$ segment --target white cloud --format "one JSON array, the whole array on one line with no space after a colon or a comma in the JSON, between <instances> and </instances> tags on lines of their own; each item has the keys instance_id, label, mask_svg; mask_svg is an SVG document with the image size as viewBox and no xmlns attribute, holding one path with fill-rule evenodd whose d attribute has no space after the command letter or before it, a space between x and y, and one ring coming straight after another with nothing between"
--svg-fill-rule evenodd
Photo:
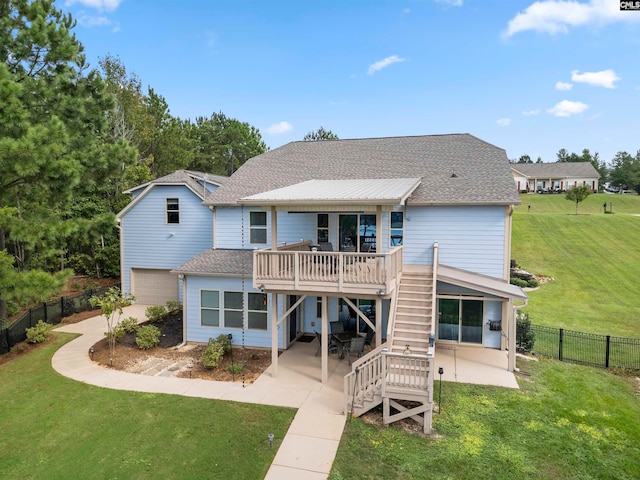
<instances>
[{"instance_id":1,"label":"white cloud","mask_svg":"<svg viewBox=\"0 0 640 480\"><path fill-rule=\"evenodd\" d=\"M281 122L274 124L267 128L267 133L274 135L282 134L290 131L294 128L293 127L290 123L285 121L281 121Z\"/></svg>"},{"instance_id":2,"label":"white cloud","mask_svg":"<svg viewBox=\"0 0 640 480\"><path fill-rule=\"evenodd\" d=\"M382 60L376 62L369 66L367 73L368 75L372 75L376 72L385 68L395 63L402 62L406 61L406 58L399 57L398 55L394 55L387 57Z\"/></svg>"},{"instance_id":3,"label":"white cloud","mask_svg":"<svg viewBox=\"0 0 640 480\"><path fill-rule=\"evenodd\" d=\"M578 101L574 102L574 101L563 100L555 105L554 107L547 110L547 113L551 114L557 117L568 117L572 115L579 114L585 111L588 107L588 105L584 103Z\"/></svg>"},{"instance_id":4,"label":"white cloud","mask_svg":"<svg viewBox=\"0 0 640 480\"><path fill-rule=\"evenodd\" d=\"M611 0L591 0L584 2L561 0L543 0L536 1L509 21L507 28L502 34L507 38L517 33L530 30L552 34L563 33L569 33L569 27L589 25L600 25L622 21L640 21L640 16L619 11L619 2Z\"/></svg>"},{"instance_id":5,"label":"white cloud","mask_svg":"<svg viewBox=\"0 0 640 480\"><path fill-rule=\"evenodd\" d=\"M411 9L410 8L406 8L402 10L403 15L404 14L408 14L411 13Z\"/></svg>"},{"instance_id":6,"label":"white cloud","mask_svg":"<svg viewBox=\"0 0 640 480\"><path fill-rule=\"evenodd\" d=\"M115 11L123 0L66 0L66 6L70 6L76 3L78 3L87 7L96 9L100 11Z\"/></svg>"},{"instance_id":7,"label":"white cloud","mask_svg":"<svg viewBox=\"0 0 640 480\"><path fill-rule=\"evenodd\" d=\"M571 90L573 86L571 83L567 83L559 81L555 84L555 88L558 90L565 91Z\"/></svg>"},{"instance_id":8,"label":"white cloud","mask_svg":"<svg viewBox=\"0 0 640 480\"><path fill-rule=\"evenodd\" d=\"M500 126L505 127L510 125L511 121L511 119L509 118L500 118L502 119L498 119L496 123Z\"/></svg>"},{"instance_id":9,"label":"white cloud","mask_svg":"<svg viewBox=\"0 0 640 480\"><path fill-rule=\"evenodd\" d=\"M578 70L572 71L572 81L582 83L586 83L590 85L613 89L617 86L613 83L622 79L617 76L613 70L609 69L597 72L585 72L581 74Z\"/></svg>"},{"instance_id":10,"label":"white cloud","mask_svg":"<svg viewBox=\"0 0 640 480\"><path fill-rule=\"evenodd\" d=\"M522 111L523 115L528 116L534 116L539 114L540 113L540 109L532 109L534 110Z\"/></svg>"},{"instance_id":11,"label":"white cloud","mask_svg":"<svg viewBox=\"0 0 640 480\"><path fill-rule=\"evenodd\" d=\"M445 4L453 6L462 6L463 2L463 0L434 0L438 3Z\"/></svg>"},{"instance_id":12,"label":"white cloud","mask_svg":"<svg viewBox=\"0 0 640 480\"><path fill-rule=\"evenodd\" d=\"M93 27L110 26L112 22L107 18L103 16L96 16L88 15L82 12L77 17L78 24L84 27L89 28Z\"/></svg>"}]
</instances>

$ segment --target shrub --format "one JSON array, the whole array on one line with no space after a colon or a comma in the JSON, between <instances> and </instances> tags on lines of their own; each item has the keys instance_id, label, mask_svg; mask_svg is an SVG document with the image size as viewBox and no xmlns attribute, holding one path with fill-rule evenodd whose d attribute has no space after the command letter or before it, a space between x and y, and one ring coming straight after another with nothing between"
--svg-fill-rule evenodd
<instances>
[{"instance_id":1,"label":"shrub","mask_svg":"<svg viewBox=\"0 0 640 480\"><path fill-rule=\"evenodd\" d=\"M228 336L228 335L224 334L220 334L217 338L216 336L215 342L219 343L223 346L224 352L224 354L228 353L231 349L231 341Z\"/></svg>"},{"instance_id":2,"label":"shrub","mask_svg":"<svg viewBox=\"0 0 640 480\"><path fill-rule=\"evenodd\" d=\"M140 349L144 349L144 350L152 348L156 346L160 343L160 337L161 333L159 329L152 325L148 325L140 328L137 335L136 339L136 343Z\"/></svg>"},{"instance_id":3,"label":"shrub","mask_svg":"<svg viewBox=\"0 0 640 480\"><path fill-rule=\"evenodd\" d=\"M139 331L140 327L137 322L137 319L133 317L129 317L123 320L118 324L120 328L122 328L125 333L136 333Z\"/></svg>"},{"instance_id":4,"label":"shrub","mask_svg":"<svg viewBox=\"0 0 640 480\"><path fill-rule=\"evenodd\" d=\"M533 278L529 280L528 279L527 285L528 287L535 288L539 286L539 283L537 279Z\"/></svg>"},{"instance_id":5,"label":"shrub","mask_svg":"<svg viewBox=\"0 0 640 480\"><path fill-rule=\"evenodd\" d=\"M20 310L20 306L15 302L11 300L7 300L7 316L11 317L12 316L17 314Z\"/></svg>"},{"instance_id":6,"label":"shrub","mask_svg":"<svg viewBox=\"0 0 640 480\"><path fill-rule=\"evenodd\" d=\"M243 373L245 366L243 363L235 363L228 365L227 369L229 373L236 375Z\"/></svg>"},{"instance_id":7,"label":"shrub","mask_svg":"<svg viewBox=\"0 0 640 480\"><path fill-rule=\"evenodd\" d=\"M149 321L153 323L160 321L167 315L167 311L166 307L161 305L151 306L145 310L145 314Z\"/></svg>"},{"instance_id":8,"label":"shrub","mask_svg":"<svg viewBox=\"0 0 640 480\"><path fill-rule=\"evenodd\" d=\"M179 312L182 306L181 306L180 302L171 300L170 300L166 302L166 307L169 314L174 314Z\"/></svg>"},{"instance_id":9,"label":"shrub","mask_svg":"<svg viewBox=\"0 0 640 480\"><path fill-rule=\"evenodd\" d=\"M531 352L535 342L535 332L531 328L531 324L528 313L518 312L516 319L516 344L519 349L524 352Z\"/></svg>"},{"instance_id":10,"label":"shrub","mask_svg":"<svg viewBox=\"0 0 640 480\"><path fill-rule=\"evenodd\" d=\"M528 286L528 282L525 280L515 277L511 277L510 280L510 284L515 285L519 287L523 288Z\"/></svg>"},{"instance_id":11,"label":"shrub","mask_svg":"<svg viewBox=\"0 0 640 480\"><path fill-rule=\"evenodd\" d=\"M26 332L28 341L32 343L41 343L47 340L51 325L47 324L41 320L35 326L27 329Z\"/></svg>"},{"instance_id":12,"label":"shrub","mask_svg":"<svg viewBox=\"0 0 640 480\"><path fill-rule=\"evenodd\" d=\"M211 369L216 368L219 364L224 355L224 346L220 343L210 338L209 341L202 354L202 361L205 368Z\"/></svg>"},{"instance_id":13,"label":"shrub","mask_svg":"<svg viewBox=\"0 0 640 480\"><path fill-rule=\"evenodd\" d=\"M112 329L112 334L114 337L115 342L119 342L126 334L126 332L122 327L120 323L119 323ZM105 332L105 337L109 338L109 332Z\"/></svg>"}]
</instances>

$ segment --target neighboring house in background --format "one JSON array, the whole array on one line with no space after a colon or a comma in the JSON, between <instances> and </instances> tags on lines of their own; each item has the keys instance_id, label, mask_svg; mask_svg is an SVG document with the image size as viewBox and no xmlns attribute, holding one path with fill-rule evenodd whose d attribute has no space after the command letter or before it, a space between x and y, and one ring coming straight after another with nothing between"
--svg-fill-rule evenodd
<instances>
[{"instance_id":1,"label":"neighboring house in background","mask_svg":"<svg viewBox=\"0 0 640 480\"><path fill-rule=\"evenodd\" d=\"M174 268L205 249L211 247L213 221L211 211L202 203L207 194L215 191L228 178L209 174L181 170L127 190L134 198L117 216L121 231L121 279L123 291L133 293L139 303L164 305L167 300L182 300L182 292L177 274L170 272Z\"/></svg>"},{"instance_id":2,"label":"neighboring house in background","mask_svg":"<svg viewBox=\"0 0 640 480\"><path fill-rule=\"evenodd\" d=\"M349 374L345 382L356 416L390 398L414 399L420 406L412 415L424 415L424 430L430 432L435 343L507 350L505 369L515 369L515 325L514 302L526 302L527 297L519 288L509 284L510 244L513 205L520 203L505 151L468 134L290 143L249 160L229 178L214 184L201 179L196 189L190 172L179 172L183 183L164 177L132 191L144 189L120 215L123 243L122 287L136 293L141 277L158 268L167 281L173 275L171 295L176 296L180 277L187 341L204 342L223 333L233 333L233 343L272 348L272 374L277 375L278 349L287 349L304 333L322 332L321 380L327 380L329 322L341 320L361 332L373 330L376 348L353 365L368 364L377 376ZM174 198L179 198L182 231L168 221ZM391 422L389 402L385 402L384 419ZM398 373L381 379L382 371ZM388 383L392 376L400 383Z\"/></svg>"},{"instance_id":3,"label":"neighboring house in background","mask_svg":"<svg viewBox=\"0 0 640 480\"><path fill-rule=\"evenodd\" d=\"M594 192L598 191L598 183L600 175L593 165L589 162L559 162L555 163L545 163L515 164L511 165L514 180L518 191L522 193L562 192L577 186L586 185Z\"/></svg>"}]
</instances>

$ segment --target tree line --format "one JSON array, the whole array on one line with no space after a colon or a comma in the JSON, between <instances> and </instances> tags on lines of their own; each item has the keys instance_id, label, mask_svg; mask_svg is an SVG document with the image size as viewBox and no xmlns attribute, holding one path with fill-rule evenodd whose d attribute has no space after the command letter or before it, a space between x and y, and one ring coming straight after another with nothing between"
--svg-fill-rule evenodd
<instances>
[{"instance_id":1,"label":"tree line","mask_svg":"<svg viewBox=\"0 0 640 480\"><path fill-rule=\"evenodd\" d=\"M640 150L638 150L634 156L625 151L619 151L608 163L600 158L598 153L591 154L589 149L583 149L581 154L573 152L569 153L566 149L562 148L556 153L556 162L587 162L591 163L600 175L600 185L607 183L620 189L632 189L640 194ZM529 155L523 155L516 159L511 159L510 163L534 163L531 159ZM538 157L535 163L543 163L542 159Z\"/></svg>"}]
</instances>

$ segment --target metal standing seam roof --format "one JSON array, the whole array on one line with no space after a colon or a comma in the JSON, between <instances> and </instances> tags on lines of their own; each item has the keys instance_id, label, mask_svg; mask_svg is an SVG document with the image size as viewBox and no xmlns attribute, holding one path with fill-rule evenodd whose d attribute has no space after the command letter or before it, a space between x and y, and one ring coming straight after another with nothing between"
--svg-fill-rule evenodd
<instances>
[{"instance_id":1,"label":"metal standing seam roof","mask_svg":"<svg viewBox=\"0 0 640 480\"><path fill-rule=\"evenodd\" d=\"M555 163L542 163L520 164L512 164L512 170L526 177L549 178L565 178L569 177L584 178L599 178L600 174L590 162L557 162Z\"/></svg>"},{"instance_id":2,"label":"metal standing seam roof","mask_svg":"<svg viewBox=\"0 0 640 480\"><path fill-rule=\"evenodd\" d=\"M386 179L420 178L421 182L407 201L407 205L511 205L520 203L506 151L468 134L451 134L423 136L321 141L302 141L290 143L250 159L231 176L227 182L214 192L206 195L205 204L214 206L221 205L239 205L244 198L290 186L311 180Z\"/></svg>"},{"instance_id":3,"label":"metal standing seam roof","mask_svg":"<svg viewBox=\"0 0 640 480\"><path fill-rule=\"evenodd\" d=\"M240 203L251 205L276 205L280 204L313 205L342 204L349 202L356 202L360 204L372 203L378 205L401 205L420 184L420 178L398 178L396 179L360 179L338 180L310 180L289 186L254 195L240 199Z\"/></svg>"},{"instance_id":4,"label":"metal standing seam roof","mask_svg":"<svg viewBox=\"0 0 640 480\"><path fill-rule=\"evenodd\" d=\"M503 298L510 298L524 302L528 302L528 296L524 293L520 287L511 284L506 281L495 278L440 264L437 268L437 280L440 281L491 294Z\"/></svg>"}]
</instances>

